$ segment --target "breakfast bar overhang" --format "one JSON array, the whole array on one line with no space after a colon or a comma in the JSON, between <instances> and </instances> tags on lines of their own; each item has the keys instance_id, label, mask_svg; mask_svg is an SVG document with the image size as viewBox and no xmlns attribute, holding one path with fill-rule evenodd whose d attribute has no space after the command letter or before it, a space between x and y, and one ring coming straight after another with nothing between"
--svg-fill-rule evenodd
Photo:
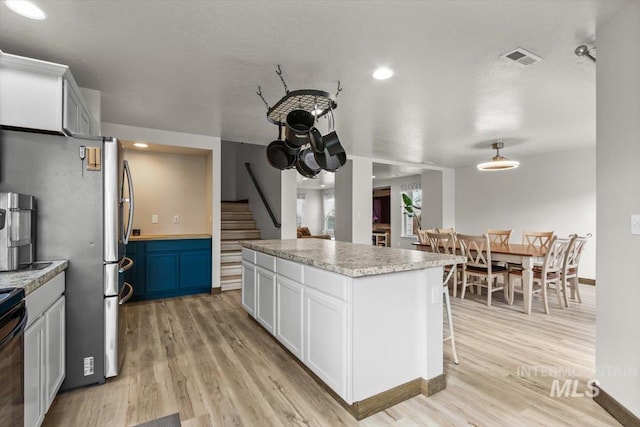
<instances>
[{"instance_id":1,"label":"breakfast bar overhang","mask_svg":"<svg viewBox=\"0 0 640 427\"><path fill-rule=\"evenodd\" d=\"M358 420L421 393L431 395L446 387L443 369L443 313L442 308L443 282L443 267L461 262L461 257L319 239L242 241L242 304L246 311L285 348Z\"/></svg>"}]
</instances>

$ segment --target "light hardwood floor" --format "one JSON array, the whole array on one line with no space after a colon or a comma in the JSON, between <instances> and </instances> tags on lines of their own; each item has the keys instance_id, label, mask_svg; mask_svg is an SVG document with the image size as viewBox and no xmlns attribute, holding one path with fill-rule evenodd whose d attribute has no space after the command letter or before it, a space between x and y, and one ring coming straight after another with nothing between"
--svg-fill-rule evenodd
<instances>
[{"instance_id":1,"label":"light hardwood floor","mask_svg":"<svg viewBox=\"0 0 640 427\"><path fill-rule=\"evenodd\" d=\"M128 304L126 316L128 353L122 374L106 384L60 394L45 419L45 426L130 426L178 412L185 427L201 427L229 425L262 426L298 425L317 426L359 425L356 421L299 367L241 308L239 290L216 295L199 295L166 300ZM551 315L544 315L539 298L534 298L533 312L530 317L521 312L522 301L517 299L514 306L507 306L498 293L491 309L485 305L486 298L469 293L464 300L452 298L453 312L460 365L452 364L450 346L445 342L445 370L449 383L445 390L431 397L418 396L361 421L362 426L609 426L619 424L588 397L549 397L553 379L579 379L579 392L584 391L586 382L594 376L595 321L595 287L582 286L583 304L574 303L562 310L553 299L549 300ZM545 367L545 371L535 375L534 367ZM553 369L571 370L554 374ZM530 375L522 369L529 367Z\"/></svg>"}]
</instances>

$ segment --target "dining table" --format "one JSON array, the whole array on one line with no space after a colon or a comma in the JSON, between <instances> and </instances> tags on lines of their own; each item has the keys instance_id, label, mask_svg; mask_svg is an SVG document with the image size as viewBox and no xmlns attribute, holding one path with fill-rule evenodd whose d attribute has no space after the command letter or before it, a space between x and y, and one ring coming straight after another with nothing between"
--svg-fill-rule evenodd
<instances>
[{"instance_id":1,"label":"dining table","mask_svg":"<svg viewBox=\"0 0 640 427\"><path fill-rule=\"evenodd\" d=\"M524 312L527 314L531 314L533 283L533 268L536 264L540 265L544 260L546 249L545 247L522 244L514 244L510 243L504 244L490 242L491 257L491 261L495 261L521 265L522 269ZM431 246L427 243L415 242L414 245L418 250L431 252Z\"/></svg>"}]
</instances>

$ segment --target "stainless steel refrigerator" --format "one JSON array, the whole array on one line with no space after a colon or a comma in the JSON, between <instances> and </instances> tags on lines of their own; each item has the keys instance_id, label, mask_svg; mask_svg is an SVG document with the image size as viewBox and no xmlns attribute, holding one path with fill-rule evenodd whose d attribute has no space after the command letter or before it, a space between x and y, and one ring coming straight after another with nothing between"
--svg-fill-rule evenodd
<instances>
[{"instance_id":1,"label":"stainless steel refrigerator","mask_svg":"<svg viewBox=\"0 0 640 427\"><path fill-rule=\"evenodd\" d=\"M69 259L69 267L66 272L66 375L62 390L103 382L109 377L117 375L124 360L123 323L123 305L133 293L132 285L124 282L124 271L133 265L125 252L132 225L134 198L130 169L123 157L123 147L117 139L103 137L69 138L61 136L8 130L0 130L0 191L11 191L33 195L36 199L36 260Z\"/></svg>"}]
</instances>

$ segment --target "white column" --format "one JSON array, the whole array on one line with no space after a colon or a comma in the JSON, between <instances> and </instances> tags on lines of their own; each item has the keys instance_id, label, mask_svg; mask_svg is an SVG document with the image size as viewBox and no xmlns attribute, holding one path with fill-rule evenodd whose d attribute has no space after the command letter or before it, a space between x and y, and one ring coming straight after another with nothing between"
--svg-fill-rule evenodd
<instances>
[{"instance_id":1,"label":"white column","mask_svg":"<svg viewBox=\"0 0 640 427\"><path fill-rule=\"evenodd\" d=\"M294 239L297 237L296 230L296 216L297 182L297 171L293 169L281 171L281 218L280 239Z\"/></svg>"},{"instance_id":2,"label":"white column","mask_svg":"<svg viewBox=\"0 0 640 427\"><path fill-rule=\"evenodd\" d=\"M211 177L212 181L211 186L211 197L212 204L211 208L212 252L212 288L218 288L221 286L220 281L221 245L220 233L221 227L221 159L222 153L220 138L212 144L211 166L212 170Z\"/></svg>"},{"instance_id":3,"label":"white column","mask_svg":"<svg viewBox=\"0 0 640 427\"><path fill-rule=\"evenodd\" d=\"M367 158L355 157L348 161L336 174L335 185L336 223L335 235L336 240L356 243L371 244L372 216L372 160Z\"/></svg>"},{"instance_id":4,"label":"white column","mask_svg":"<svg viewBox=\"0 0 640 427\"><path fill-rule=\"evenodd\" d=\"M638 305L640 298L640 236L631 233L631 215L640 213L640 73L640 55L637 50L640 39L640 2L627 2L612 18L597 27L596 118L596 228L597 232L596 255L596 376L603 390L632 413L640 417L640 312ZM574 60L587 62L580 67L595 66L587 58Z\"/></svg>"}]
</instances>

